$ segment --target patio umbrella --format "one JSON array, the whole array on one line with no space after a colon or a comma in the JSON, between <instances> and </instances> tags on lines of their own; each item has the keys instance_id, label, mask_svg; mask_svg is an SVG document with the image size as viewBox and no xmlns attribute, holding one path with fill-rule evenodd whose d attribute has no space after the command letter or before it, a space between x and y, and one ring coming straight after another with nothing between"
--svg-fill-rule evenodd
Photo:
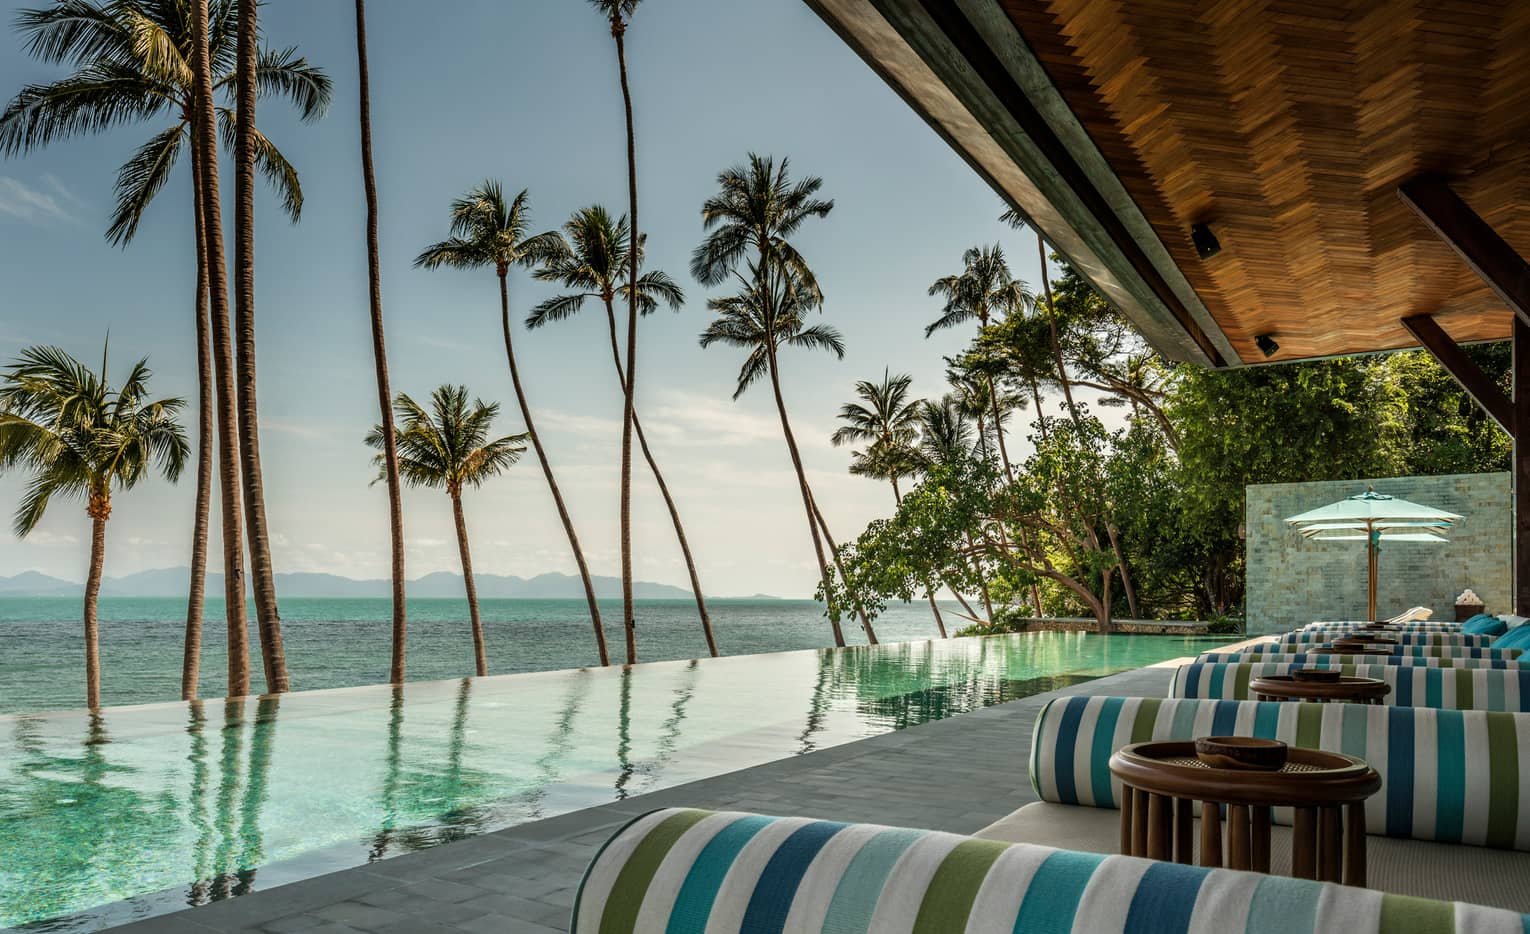
<instances>
[{"instance_id":1,"label":"patio umbrella","mask_svg":"<svg viewBox=\"0 0 1530 934\"><path fill-rule=\"evenodd\" d=\"M1377 620L1377 582L1380 545L1382 541L1445 543L1445 532L1463 517L1456 514L1378 493L1369 487L1366 492L1348 497L1338 502L1291 517L1284 520L1299 530L1305 539L1320 541L1366 541L1368 555L1368 620Z\"/></svg>"}]
</instances>

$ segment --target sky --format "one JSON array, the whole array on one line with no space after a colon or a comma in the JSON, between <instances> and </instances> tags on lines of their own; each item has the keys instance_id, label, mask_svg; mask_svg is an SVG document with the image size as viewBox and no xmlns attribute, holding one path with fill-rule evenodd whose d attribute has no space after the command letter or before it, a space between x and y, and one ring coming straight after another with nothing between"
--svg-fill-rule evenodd
<instances>
[{"instance_id":1,"label":"sky","mask_svg":"<svg viewBox=\"0 0 1530 934\"><path fill-rule=\"evenodd\" d=\"M817 576L804 513L767 385L732 401L740 351L698 347L709 292L688 275L689 254L704 235L698 210L720 171L754 152L789 158L794 175L819 175L835 209L794 236L825 291L823 318L844 334L846 358L796 349L783 355L783 391L812 485L837 539L848 540L893 505L889 486L847 474L851 451L828 444L839 405L851 398L855 381L906 371L920 397L944 392L942 357L960 350L968 330L922 336L940 305L925 292L935 278L958 271L967 246L1002 242L1016 276L1039 283L1035 239L996 221L1004 204L801 0L647 0L626 36L636 122L641 227L648 240L648 267L666 270L687 290L684 309L646 317L639 330L638 409L679 507L708 594L810 596ZM613 44L606 23L585 3L568 0L371 1L368 28L384 305L393 388L421 398L446 381L502 405L498 428L521 431L503 355L493 272L413 270L419 249L446 236L449 201L487 177L530 192L534 230L558 227L577 209L598 202L622 213L627 200L624 130ZM359 166L353 5L271 0L260 9L267 44L296 47L335 80L334 102L326 119L304 125L277 99L261 104L259 124L300 171L306 202L300 224L289 225L266 187L257 192L257 305L259 398L266 498L276 569L384 578L389 564L386 498L361 439L378 417L368 318L363 194ZM97 360L109 328L112 375L148 356L156 393L187 398L194 432L193 252L188 164L182 163L126 249L105 242L116 168L162 124L141 124L0 161L0 361L33 344L58 344L82 359ZM556 289L515 270L510 287L518 355L534 414L594 573L617 575L621 402L599 306L532 334L518 321ZM501 574L573 573L574 563L540 471L530 453L506 475L465 496L476 572ZM194 469L175 486L158 477L116 497L108 530L107 575L188 564ZM88 521L80 504L58 501L27 540L0 531L0 577L31 569L80 581L87 567ZM634 564L638 579L685 585L686 574L661 498L639 459L634 470ZM408 576L459 568L449 502L441 491L405 490ZM11 23L23 3L0 0L0 95L64 73L26 58ZM0 512L12 513L24 478L0 476ZM1014 429L1010 453L1022 458L1029 446ZM220 563L215 517L209 566Z\"/></svg>"}]
</instances>

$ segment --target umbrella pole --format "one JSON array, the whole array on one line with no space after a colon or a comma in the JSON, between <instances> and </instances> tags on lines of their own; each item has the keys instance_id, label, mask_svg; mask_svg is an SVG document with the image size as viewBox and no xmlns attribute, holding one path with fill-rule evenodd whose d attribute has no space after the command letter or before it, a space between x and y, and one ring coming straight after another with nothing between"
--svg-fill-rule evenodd
<instances>
[{"instance_id":1,"label":"umbrella pole","mask_svg":"<svg viewBox=\"0 0 1530 934\"><path fill-rule=\"evenodd\" d=\"M1368 621L1378 621L1377 610L1377 590L1378 562L1376 534L1373 529L1368 531L1367 541L1368 553Z\"/></svg>"}]
</instances>

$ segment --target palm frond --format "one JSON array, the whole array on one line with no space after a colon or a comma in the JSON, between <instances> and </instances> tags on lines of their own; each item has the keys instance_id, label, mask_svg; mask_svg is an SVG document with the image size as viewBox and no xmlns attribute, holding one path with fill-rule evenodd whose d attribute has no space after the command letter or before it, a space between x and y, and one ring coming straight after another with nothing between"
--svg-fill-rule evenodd
<instances>
[{"instance_id":1,"label":"palm frond","mask_svg":"<svg viewBox=\"0 0 1530 934\"><path fill-rule=\"evenodd\" d=\"M277 94L288 99L297 107L300 119L311 122L325 116L331 104L333 95L333 82L324 70L309 63L306 58L298 55L295 46L282 49L264 49L258 54L255 76L257 88L261 93Z\"/></svg>"},{"instance_id":2,"label":"palm frond","mask_svg":"<svg viewBox=\"0 0 1530 934\"><path fill-rule=\"evenodd\" d=\"M293 223L299 221L303 204L303 194L297 171L274 144L257 128L252 127L252 140L256 166L278 195L284 211ZM232 151L235 147L237 126L236 110L220 106L217 110L219 134L224 146Z\"/></svg>"},{"instance_id":3,"label":"palm frond","mask_svg":"<svg viewBox=\"0 0 1530 934\"><path fill-rule=\"evenodd\" d=\"M495 259L479 243L458 237L430 245L417 256L413 264L416 268L435 269L443 266L460 269L478 268L494 265Z\"/></svg>"},{"instance_id":4,"label":"palm frond","mask_svg":"<svg viewBox=\"0 0 1530 934\"><path fill-rule=\"evenodd\" d=\"M24 38L23 48L28 55L48 64L74 63L80 64L103 57L111 57L121 60L131 53L131 37L110 10L88 0L54 0L50 7L20 10L15 21L15 29Z\"/></svg>"},{"instance_id":5,"label":"palm frond","mask_svg":"<svg viewBox=\"0 0 1530 934\"><path fill-rule=\"evenodd\" d=\"M178 124L155 135L130 158L119 170L115 187L116 204L111 223L106 234L107 240L114 245L124 245L131 242L150 203L167 182L181 151L186 135L186 125Z\"/></svg>"},{"instance_id":6,"label":"palm frond","mask_svg":"<svg viewBox=\"0 0 1530 934\"><path fill-rule=\"evenodd\" d=\"M571 293L547 299L535 306L525 319L526 326L531 329L535 329L547 323L564 320L572 316L582 308L586 299L592 296L587 293Z\"/></svg>"},{"instance_id":7,"label":"palm frond","mask_svg":"<svg viewBox=\"0 0 1530 934\"><path fill-rule=\"evenodd\" d=\"M131 70L108 62L95 62L75 74L50 84L25 86L8 104L0 117L0 155L18 155L71 136L102 132L118 126L156 116L175 103L171 89L152 85Z\"/></svg>"}]
</instances>

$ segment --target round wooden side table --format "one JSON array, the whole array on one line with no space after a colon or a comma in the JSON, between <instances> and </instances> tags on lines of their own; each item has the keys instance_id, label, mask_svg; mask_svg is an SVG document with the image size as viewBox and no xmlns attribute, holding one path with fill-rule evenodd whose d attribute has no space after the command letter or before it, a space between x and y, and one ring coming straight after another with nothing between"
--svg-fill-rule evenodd
<instances>
[{"instance_id":1,"label":"round wooden side table","mask_svg":"<svg viewBox=\"0 0 1530 934\"><path fill-rule=\"evenodd\" d=\"M1360 758L1291 746L1286 765L1276 772L1208 767L1197 758L1193 742L1157 741L1128 745L1111 757L1109 764L1112 774L1122 782L1120 847L1123 854L1187 863L1194 861L1193 803L1201 802L1200 865L1269 872L1271 808L1281 806L1293 807L1292 876L1362 886L1366 884L1365 800L1381 788L1381 777Z\"/></svg>"},{"instance_id":2,"label":"round wooden side table","mask_svg":"<svg viewBox=\"0 0 1530 934\"><path fill-rule=\"evenodd\" d=\"M1290 675L1274 675L1252 679L1248 689L1256 701L1304 701L1322 703L1336 702L1381 705L1391 689L1384 681L1377 679L1345 676L1333 681L1314 681L1298 679Z\"/></svg>"}]
</instances>

